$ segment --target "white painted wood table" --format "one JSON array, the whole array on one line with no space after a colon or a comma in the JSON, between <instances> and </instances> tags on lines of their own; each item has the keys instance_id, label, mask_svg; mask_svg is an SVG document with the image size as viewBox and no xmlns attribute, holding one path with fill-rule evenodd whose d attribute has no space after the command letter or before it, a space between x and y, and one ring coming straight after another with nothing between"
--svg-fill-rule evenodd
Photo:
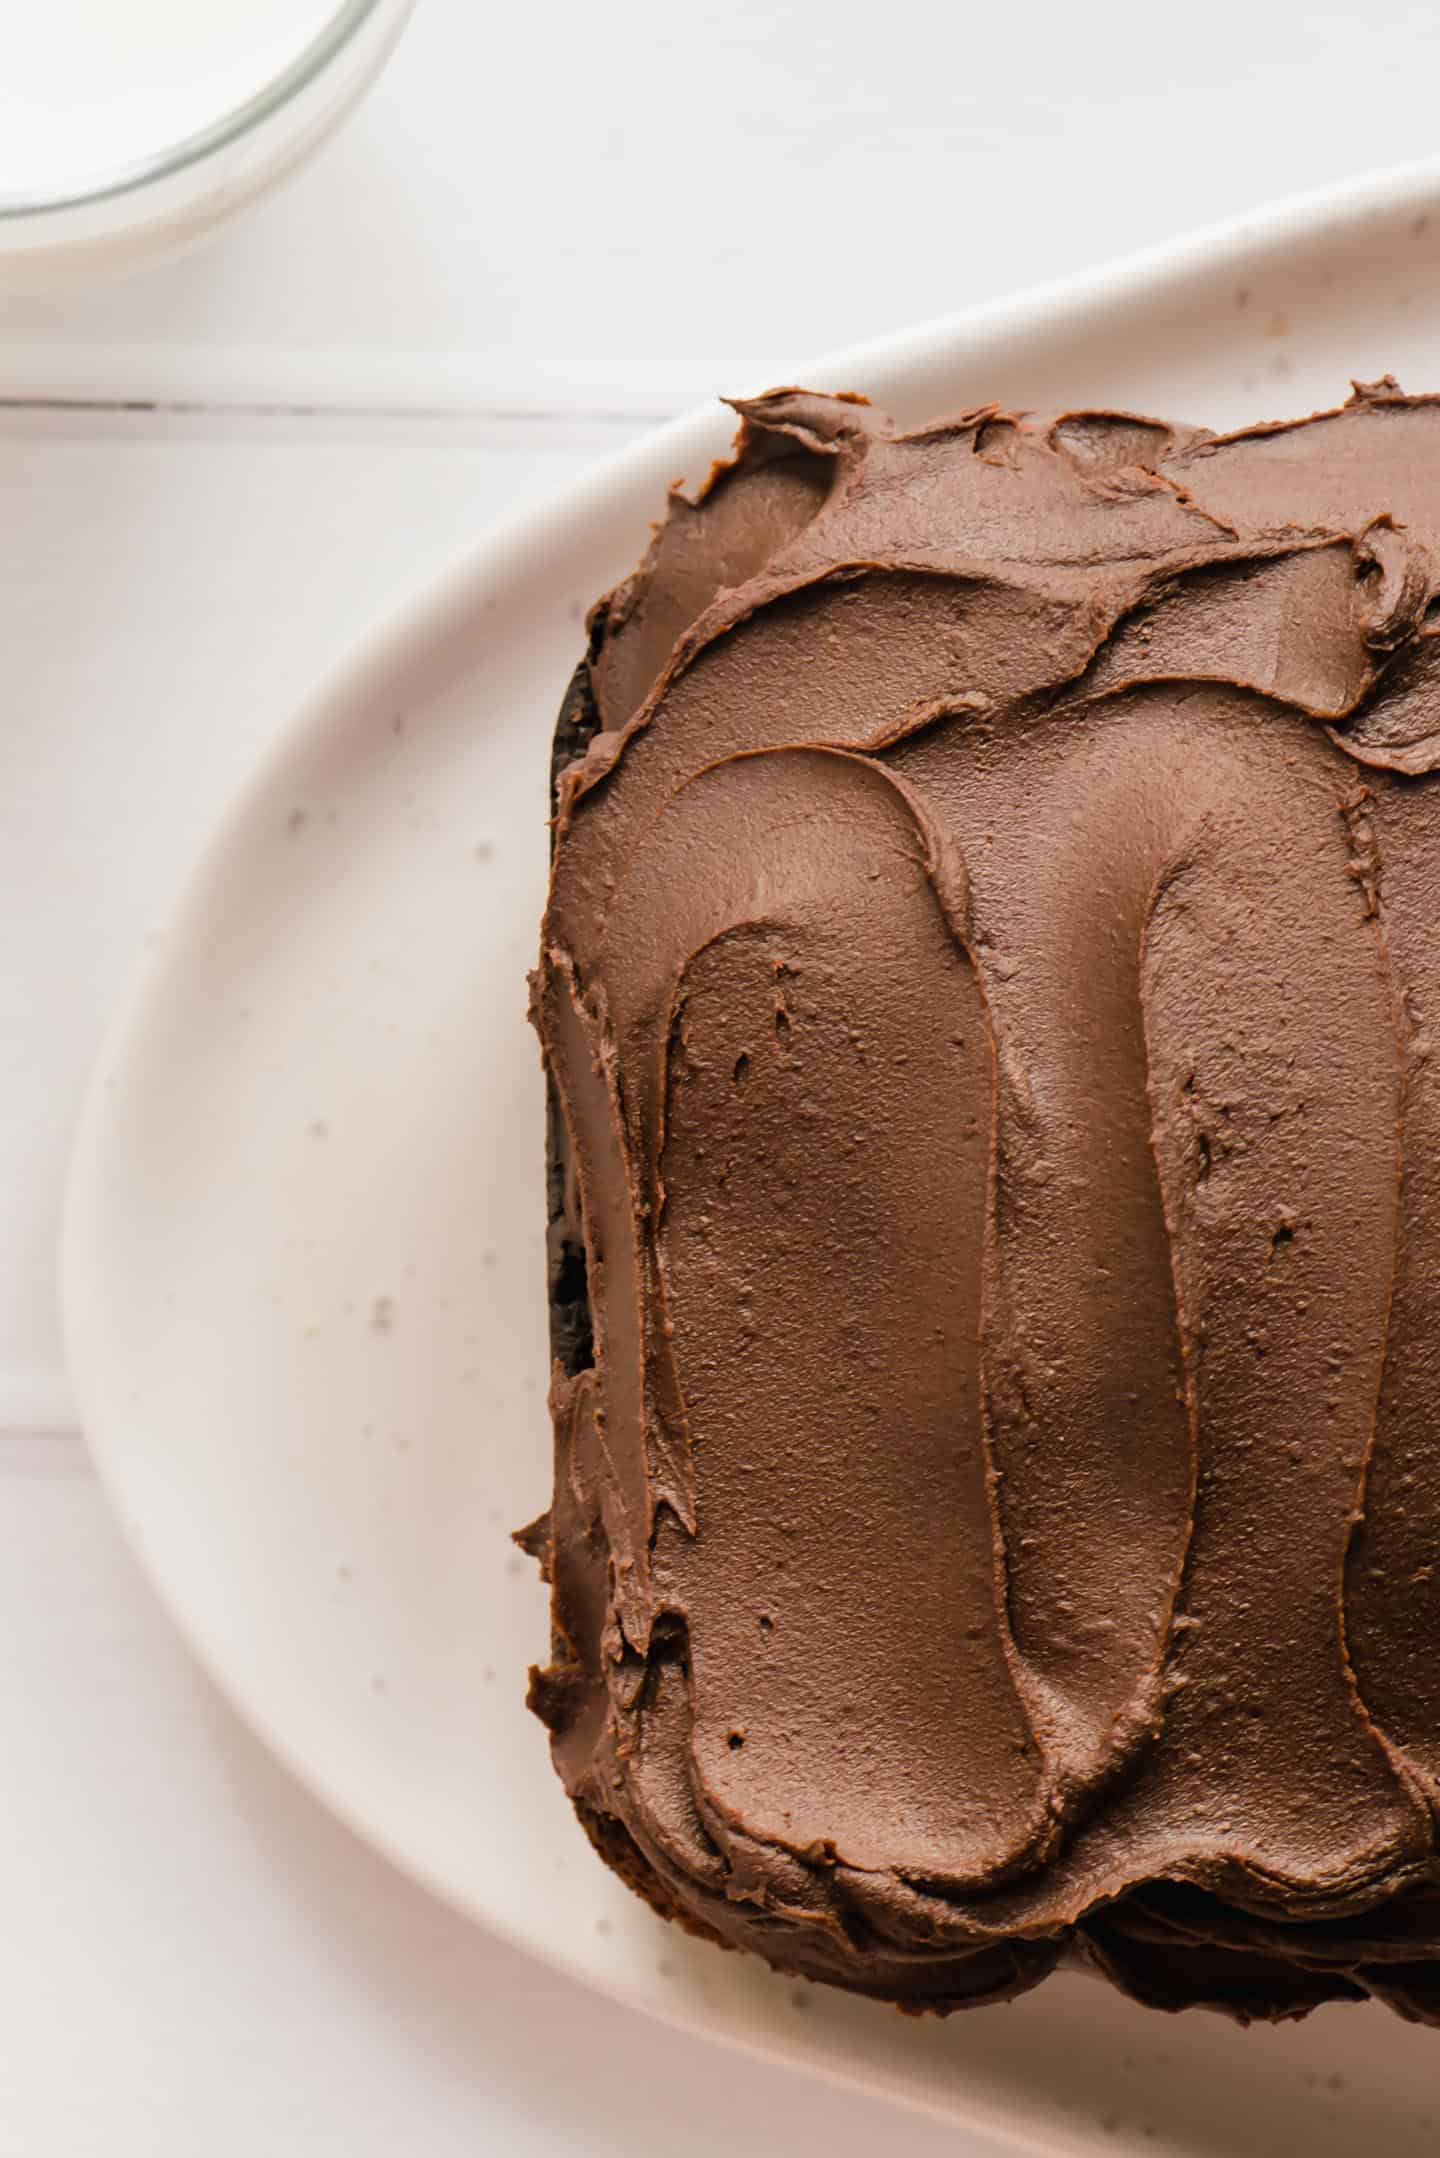
<instances>
[{"instance_id":1,"label":"white painted wood table","mask_svg":"<svg viewBox=\"0 0 1440 2158\"><path fill-rule=\"evenodd\" d=\"M101 1021L207 822L306 689L356 634L487 529L657 418L712 392L791 378L811 353L1075 269L1276 195L1431 151L1440 16L1383 4L1361 33L1349 6L1219 0L1193 18L1124 0L1099 10L794 0L638 0L618 9L425 1L374 98L310 171L204 253L124 284L0 303L0 658L4 681L0 984L0 1714L0 2158L235 2158L247 2154L682 2153L979 2149L954 2130L661 2031L549 1974L441 1909L353 1841L266 1759L191 1664L118 1540L74 1429L53 1300L55 1226L67 1141Z\"/></svg>"}]
</instances>

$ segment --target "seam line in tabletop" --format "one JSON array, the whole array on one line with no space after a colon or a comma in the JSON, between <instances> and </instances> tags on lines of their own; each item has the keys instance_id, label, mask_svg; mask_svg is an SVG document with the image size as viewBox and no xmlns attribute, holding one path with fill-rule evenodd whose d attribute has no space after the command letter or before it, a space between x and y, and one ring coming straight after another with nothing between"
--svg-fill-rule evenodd
<instances>
[{"instance_id":1,"label":"seam line in tabletop","mask_svg":"<svg viewBox=\"0 0 1440 2158\"><path fill-rule=\"evenodd\" d=\"M584 458L604 455L668 419L673 413L567 408L561 403L530 406L488 401L462 406L391 401L363 405L337 400L155 397L129 394L93 398L58 394L0 394L0 440L19 442L262 440L316 444L334 442L426 451L449 448L492 450L521 454L559 452Z\"/></svg>"},{"instance_id":2,"label":"seam line in tabletop","mask_svg":"<svg viewBox=\"0 0 1440 2158\"><path fill-rule=\"evenodd\" d=\"M196 398L92 397L37 395L0 395L0 412L45 412L131 415L367 419L401 419L444 423L460 420L522 426L565 424L637 427L660 425L674 417L674 412L571 407L558 403L541 407L495 404L461 405L391 401L357 403L321 400Z\"/></svg>"},{"instance_id":3,"label":"seam line in tabletop","mask_svg":"<svg viewBox=\"0 0 1440 2158\"><path fill-rule=\"evenodd\" d=\"M0 1492L14 1491L37 1482L95 1483L95 1469L82 1435L77 1429L17 1428L0 1433Z\"/></svg>"},{"instance_id":4,"label":"seam line in tabletop","mask_svg":"<svg viewBox=\"0 0 1440 2158\"><path fill-rule=\"evenodd\" d=\"M80 1420L70 1383L63 1373L38 1370L0 1370L0 1442L16 1434L79 1432Z\"/></svg>"}]
</instances>

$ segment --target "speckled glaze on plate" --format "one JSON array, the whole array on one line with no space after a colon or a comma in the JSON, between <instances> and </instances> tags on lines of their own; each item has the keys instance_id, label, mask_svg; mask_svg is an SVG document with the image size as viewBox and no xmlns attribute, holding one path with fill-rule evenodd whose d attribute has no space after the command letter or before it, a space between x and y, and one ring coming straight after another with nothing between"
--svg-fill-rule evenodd
<instances>
[{"instance_id":1,"label":"speckled glaze on plate","mask_svg":"<svg viewBox=\"0 0 1440 2158\"><path fill-rule=\"evenodd\" d=\"M446 1898L575 1975L655 2014L932 2108L1038 2153L1149 2152L1243 2158L1302 2143L1317 2158L1349 2158L1361 2138L1392 2158L1433 2151L1440 2128L1436 2039L1370 2009L1326 2009L1304 2026L1244 2033L1203 2014L1170 2021L1082 1979L1058 1979L1017 2004L935 2024L792 1983L667 1931L596 1862L574 1823L522 1698L525 1666L546 1647L545 1595L506 1534L543 1505L548 1490L540 1077L523 1001L545 873L544 786L551 727L589 601L631 565L675 475L699 475L730 433L719 409L666 429L484 548L335 676L235 803L196 869L100 1061L76 1147L62 1265L72 1370L99 1470L152 1577L203 1659L254 1728L337 1812ZM977 402L1119 404L1221 427L1340 401L1351 375L1440 389L1440 168L1279 210L1070 285L801 368L777 354L777 373L872 393L905 423Z\"/></svg>"}]
</instances>

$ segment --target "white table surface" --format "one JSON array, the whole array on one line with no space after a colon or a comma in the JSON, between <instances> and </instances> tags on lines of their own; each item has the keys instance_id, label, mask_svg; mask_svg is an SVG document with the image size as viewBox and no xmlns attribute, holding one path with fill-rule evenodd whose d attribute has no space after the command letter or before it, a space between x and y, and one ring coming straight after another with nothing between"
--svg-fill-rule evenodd
<instances>
[{"instance_id":1,"label":"white table surface","mask_svg":"<svg viewBox=\"0 0 1440 2158\"><path fill-rule=\"evenodd\" d=\"M657 2029L497 1945L397 1877L299 1791L224 1709L165 1621L111 1524L73 1423L52 1292L56 1218L68 1136L99 1027L213 813L306 688L357 633L488 528L687 401L790 377L810 354L1084 266L1281 194L1433 152L1440 16L1427 6L1381 6L1366 19L1321 0L1217 0L1200 12L1126 0L1097 9L831 0L636 0L618 9L426 0L374 97L310 170L201 255L110 287L0 300L0 634L7 781L0 797L0 1190L0 1732L0 2158L559 2153L871 2152L982 2154L972 2136Z\"/></svg>"}]
</instances>

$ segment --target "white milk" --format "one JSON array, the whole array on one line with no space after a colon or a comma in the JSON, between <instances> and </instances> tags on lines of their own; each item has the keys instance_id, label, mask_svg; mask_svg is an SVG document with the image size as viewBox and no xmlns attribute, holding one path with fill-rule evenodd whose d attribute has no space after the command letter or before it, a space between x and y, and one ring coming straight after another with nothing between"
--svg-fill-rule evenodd
<instances>
[{"instance_id":1,"label":"white milk","mask_svg":"<svg viewBox=\"0 0 1440 2158\"><path fill-rule=\"evenodd\" d=\"M268 85L300 55L336 13L341 0L0 0L0 203L33 203L105 182L124 168L147 162L220 120Z\"/></svg>"}]
</instances>

